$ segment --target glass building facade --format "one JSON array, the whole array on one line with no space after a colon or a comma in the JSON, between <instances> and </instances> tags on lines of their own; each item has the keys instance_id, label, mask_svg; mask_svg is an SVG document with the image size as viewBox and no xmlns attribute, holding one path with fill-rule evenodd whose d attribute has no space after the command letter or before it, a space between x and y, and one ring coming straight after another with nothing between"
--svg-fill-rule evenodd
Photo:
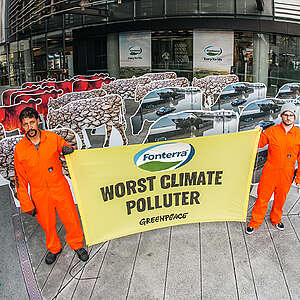
<instances>
[{"instance_id":1,"label":"glass building facade","mask_svg":"<svg viewBox=\"0 0 300 300\"><path fill-rule=\"evenodd\" d=\"M50 77L62 80L77 74L89 74L108 72L111 76L120 77L138 76L146 72L175 71L177 75L187 77L190 81L194 76L200 77L212 74L236 73L241 81L260 82L267 84L269 93L274 94L285 82L300 82L300 13L300 3L296 0L264 0L263 7L260 6L261 1L251 0L152 0L66 1L0 0L6 3L6 12L2 13L2 18L7 18L7 36L0 41L0 85L18 86L27 81L37 81ZM224 41L230 46L232 61L227 70L211 70L199 62L198 48L203 36L218 40L221 31L229 33L230 41ZM122 50L124 37L133 32L145 38L149 55L149 64L140 68L127 68L122 65Z\"/></svg>"}]
</instances>

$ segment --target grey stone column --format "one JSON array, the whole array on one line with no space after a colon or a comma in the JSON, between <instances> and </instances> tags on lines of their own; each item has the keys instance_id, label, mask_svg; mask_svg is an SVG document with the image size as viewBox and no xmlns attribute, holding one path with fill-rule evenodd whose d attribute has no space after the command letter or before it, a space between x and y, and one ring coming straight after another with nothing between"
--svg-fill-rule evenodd
<instances>
[{"instance_id":1,"label":"grey stone column","mask_svg":"<svg viewBox=\"0 0 300 300\"><path fill-rule=\"evenodd\" d=\"M266 34L255 34L257 33L253 34L253 80L254 82L258 82L265 83L266 86L268 86L268 80L269 58L269 36Z\"/></svg>"},{"instance_id":2,"label":"grey stone column","mask_svg":"<svg viewBox=\"0 0 300 300\"><path fill-rule=\"evenodd\" d=\"M119 47L119 34L117 33L111 33L107 35L107 66L108 72L111 77L114 77L119 78L120 76L120 66Z\"/></svg>"}]
</instances>

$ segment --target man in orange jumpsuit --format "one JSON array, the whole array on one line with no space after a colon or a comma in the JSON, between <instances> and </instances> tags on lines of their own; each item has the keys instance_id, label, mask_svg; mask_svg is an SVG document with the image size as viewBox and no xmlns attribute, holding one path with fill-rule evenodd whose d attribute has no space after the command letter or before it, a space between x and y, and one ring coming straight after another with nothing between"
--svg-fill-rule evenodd
<instances>
[{"instance_id":1,"label":"man in orange jumpsuit","mask_svg":"<svg viewBox=\"0 0 300 300\"><path fill-rule=\"evenodd\" d=\"M286 200L287 193L289 192L293 179L295 168L295 164L296 160L300 161L300 129L294 126L296 107L293 103L287 103L282 106L280 113L282 121L279 125L275 125L270 127L261 133L258 147L262 148L268 144L268 155L257 190L258 197L252 211L252 217L246 230L246 234L250 234L262 224L268 207L268 202L274 192L274 199L272 209L270 215L271 223L279 230L284 230L284 225L281 219L283 212L283 207ZM299 167L295 181L297 185L300 183Z\"/></svg>"},{"instance_id":2,"label":"man in orange jumpsuit","mask_svg":"<svg viewBox=\"0 0 300 300\"><path fill-rule=\"evenodd\" d=\"M37 220L44 230L46 235L46 246L49 251L45 259L46 264L52 264L56 259L57 254L61 253L61 244L56 229L56 211L66 230L66 241L82 261L88 260L89 256L87 252L83 247L83 235L77 210L67 181L63 175L61 163L59 159L60 156L72 153L74 150L65 140L53 132L38 129L39 116L36 110L26 107L20 114L19 119L26 134L16 146L14 154L15 176L18 197L21 205L22 212L36 216ZM28 184L30 187L30 195L28 192Z\"/></svg>"}]
</instances>

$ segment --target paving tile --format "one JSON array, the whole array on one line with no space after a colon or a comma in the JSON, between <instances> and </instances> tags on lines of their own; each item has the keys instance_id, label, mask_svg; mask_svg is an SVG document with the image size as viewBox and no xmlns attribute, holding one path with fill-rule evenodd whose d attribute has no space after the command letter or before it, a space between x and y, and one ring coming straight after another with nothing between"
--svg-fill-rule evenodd
<instances>
[{"instance_id":1,"label":"paving tile","mask_svg":"<svg viewBox=\"0 0 300 300\"><path fill-rule=\"evenodd\" d=\"M291 208L290 206L289 212L288 210L287 215L298 215L300 212L300 199L297 199L297 200Z\"/></svg>"},{"instance_id":2,"label":"paving tile","mask_svg":"<svg viewBox=\"0 0 300 300\"><path fill-rule=\"evenodd\" d=\"M202 276L202 299L231 299L229 300L237 299L238 294L233 269L233 264L229 241L228 232L225 222L218 222L214 223L201 223L200 229L201 243L201 254Z\"/></svg>"},{"instance_id":3,"label":"paving tile","mask_svg":"<svg viewBox=\"0 0 300 300\"><path fill-rule=\"evenodd\" d=\"M172 227L171 234L170 249L166 283L165 299L191 299L200 299L201 297L200 251L199 223Z\"/></svg>"},{"instance_id":4,"label":"paving tile","mask_svg":"<svg viewBox=\"0 0 300 300\"><path fill-rule=\"evenodd\" d=\"M287 212L288 215L293 214L299 214L300 212L300 189L296 188L293 184L287 197L287 201L285 202L291 202L291 203L287 208L285 204L284 210ZM292 199L292 200L289 199L293 198Z\"/></svg>"},{"instance_id":5,"label":"paving tile","mask_svg":"<svg viewBox=\"0 0 300 300\"><path fill-rule=\"evenodd\" d=\"M72 259L71 265L70 263L69 268L65 274L66 274L60 288L59 293L56 299L59 300L72 299L73 295L74 295L75 291L83 272L86 265L86 262L82 262L77 256L73 250L67 246L68 248L67 252L68 250L73 258Z\"/></svg>"},{"instance_id":6,"label":"paving tile","mask_svg":"<svg viewBox=\"0 0 300 300\"><path fill-rule=\"evenodd\" d=\"M113 299L111 300L125 299L127 295L136 257L136 256L140 241L140 233L110 241L110 243L100 272L100 277L97 279L91 298L96 300L101 299L108 300Z\"/></svg>"},{"instance_id":7,"label":"paving tile","mask_svg":"<svg viewBox=\"0 0 300 300\"><path fill-rule=\"evenodd\" d=\"M154 230L142 233L140 243L130 284L128 296L128 299L162 299L164 294L165 281L169 249L170 228L164 228L159 230Z\"/></svg>"},{"instance_id":8,"label":"paving tile","mask_svg":"<svg viewBox=\"0 0 300 300\"><path fill-rule=\"evenodd\" d=\"M36 272L37 269L42 262L48 250L46 248L45 238L45 234L43 230L40 226L41 225L37 224L35 232L27 239L27 246L29 250L30 257L33 269Z\"/></svg>"},{"instance_id":9,"label":"paving tile","mask_svg":"<svg viewBox=\"0 0 300 300\"><path fill-rule=\"evenodd\" d=\"M98 276L99 276L99 271L101 268L109 242L103 243L92 246L90 254L90 259L86 264L81 277L81 280L79 281L73 296L73 300L77 299L80 300L85 299L89 299L91 295Z\"/></svg>"},{"instance_id":10,"label":"paving tile","mask_svg":"<svg viewBox=\"0 0 300 300\"><path fill-rule=\"evenodd\" d=\"M241 300L256 299L300 299L300 266L299 261L300 251L300 203L298 190L292 186L286 201L283 220L287 229L281 233L270 224L269 215L272 203L271 199L265 221L251 236L244 234L246 224L237 222L224 222L192 224L160 229L116 239L104 244L95 245L90 248L91 259L86 263L81 262L67 244L55 264L49 266L44 263L44 257L46 253L44 232L33 217L23 215L23 224L29 250L36 277L45 299L66 299L103 299L107 300L130 299L148 300L153 299L209 299L237 299ZM64 246L65 229L58 219L59 235ZM248 221L256 197L249 196Z\"/></svg>"},{"instance_id":11,"label":"paving tile","mask_svg":"<svg viewBox=\"0 0 300 300\"><path fill-rule=\"evenodd\" d=\"M256 292L250 262L248 255L248 250L246 246L244 234L245 228L245 224L238 222L228 222L228 227L233 258L234 268L235 275L239 299L242 300L256 299Z\"/></svg>"},{"instance_id":12,"label":"paving tile","mask_svg":"<svg viewBox=\"0 0 300 300\"><path fill-rule=\"evenodd\" d=\"M55 297L59 292L62 284L65 278L71 264L74 258L74 253L69 247L65 246L61 254L57 257L57 261L44 286L43 287L42 294L45 300L46 299L51 299Z\"/></svg>"},{"instance_id":13,"label":"paving tile","mask_svg":"<svg viewBox=\"0 0 300 300\"><path fill-rule=\"evenodd\" d=\"M291 299L300 299L300 262L299 258L300 250L300 245L299 240L296 235L293 227L300 229L300 218L297 216L293 216L289 218L285 217L281 218L285 225L285 231L280 231L273 227L275 226L270 225L270 231L272 239L276 249L282 270Z\"/></svg>"},{"instance_id":14,"label":"paving tile","mask_svg":"<svg viewBox=\"0 0 300 300\"><path fill-rule=\"evenodd\" d=\"M48 278L54 267L57 262L58 261L55 262L51 265L47 265L44 261L44 257L48 250L46 249L42 246L41 248L40 246L40 253L37 248L33 249L36 251L35 252L31 252L31 257L37 256L41 257L42 256L42 259L35 272L35 273L40 289L43 290L44 285L45 285ZM65 236L65 230L63 226L60 231L58 233L59 238L61 239L62 247L65 251L65 244L66 244L63 237ZM38 243L39 241L40 240L36 241Z\"/></svg>"},{"instance_id":15,"label":"paving tile","mask_svg":"<svg viewBox=\"0 0 300 300\"><path fill-rule=\"evenodd\" d=\"M0 260L0 299L25 300L29 298L27 294L25 283L23 279L22 269L21 268L16 245L15 229L12 220L11 216L12 212L9 203L10 199L9 195L10 191L7 185L5 186L0 186L0 247L1 251Z\"/></svg>"},{"instance_id":16,"label":"paving tile","mask_svg":"<svg viewBox=\"0 0 300 300\"><path fill-rule=\"evenodd\" d=\"M248 250L256 288L257 290L258 299L270 299L271 294L273 299L282 299L280 300L290 299L288 291L286 286L285 281L276 252L269 230L265 222L251 235L245 235Z\"/></svg>"},{"instance_id":17,"label":"paving tile","mask_svg":"<svg viewBox=\"0 0 300 300\"><path fill-rule=\"evenodd\" d=\"M291 223L291 227L292 226L296 236L299 242L300 242L300 214L294 216L290 216L288 217ZM300 256L299 252L298 255Z\"/></svg>"}]
</instances>

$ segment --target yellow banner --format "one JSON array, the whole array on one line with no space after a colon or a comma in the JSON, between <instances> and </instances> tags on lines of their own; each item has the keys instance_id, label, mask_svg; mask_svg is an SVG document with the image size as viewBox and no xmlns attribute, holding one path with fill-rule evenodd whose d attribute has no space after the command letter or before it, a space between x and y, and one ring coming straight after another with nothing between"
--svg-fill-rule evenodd
<instances>
[{"instance_id":1,"label":"yellow banner","mask_svg":"<svg viewBox=\"0 0 300 300\"><path fill-rule=\"evenodd\" d=\"M98 149L78 150L67 156L67 162L72 180L87 244L91 245L126 235L164 227L197 222L230 221L245 221L246 219L250 187L259 136L259 130L252 130L238 133L196 138L176 140L168 142L133 145Z\"/></svg>"}]
</instances>

